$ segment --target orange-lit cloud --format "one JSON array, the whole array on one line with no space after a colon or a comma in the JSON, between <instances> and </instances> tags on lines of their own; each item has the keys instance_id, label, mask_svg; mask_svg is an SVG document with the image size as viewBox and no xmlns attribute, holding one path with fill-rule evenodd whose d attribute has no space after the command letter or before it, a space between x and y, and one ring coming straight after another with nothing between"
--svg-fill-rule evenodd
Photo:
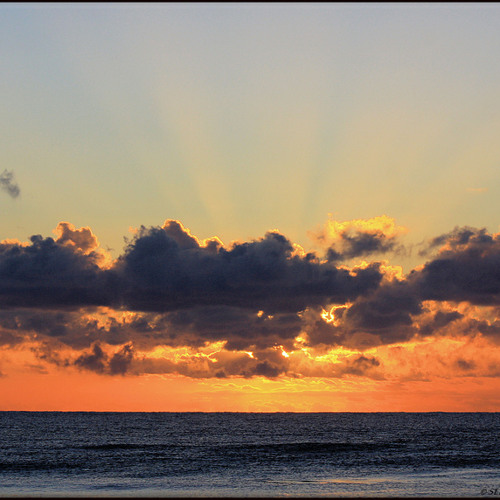
<instances>
[{"instance_id":1,"label":"orange-lit cloud","mask_svg":"<svg viewBox=\"0 0 500 500\"><path fill-rule=\"evenodd\" d=\"M396 251L401 251L403 247L398 243L398 238L407 232L407 229L396 225L395 220L385 215L367 219L360 219L340 222L329 218L321 230L309 233L310 238L322 247L327 249L327 259L334 261L347 260L352 258L374 254L378 254Z\"/></svg>"},{"instance_id":2,"label":"orange-lit cloud","mask_svg":"<svg viewBox=\"0 0 500 500\"><path fill-rule=\"evenodd\" d=\"M77 230L74 225L68 222L60 222L53 232L57 236L56 243L68 246L72 248L76 251L88 255L92 254L96 263L98 263L101 268L109 268L112 264L112 260L110 255L105 251L99 247L99 243L97 238L89 227L83 227Z\"/></svg>"}]
</instances>

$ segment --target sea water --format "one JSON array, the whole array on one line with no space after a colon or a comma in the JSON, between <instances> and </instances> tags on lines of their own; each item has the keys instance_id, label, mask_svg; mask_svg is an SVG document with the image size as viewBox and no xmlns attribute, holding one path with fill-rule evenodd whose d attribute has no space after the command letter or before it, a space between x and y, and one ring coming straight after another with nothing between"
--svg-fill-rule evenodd
<instances>
[{"instance_id":1,"label":"sea water","mask_svg":"<svg viewBox=\"0 0 500 500\"><path fill-rule=\"evenodd\" d=\"M500 413L135 413L61 412L0 412L0 496L155 496L228 496L232 497L323 496L500 496Z\"/></svg>"}]
</instances>

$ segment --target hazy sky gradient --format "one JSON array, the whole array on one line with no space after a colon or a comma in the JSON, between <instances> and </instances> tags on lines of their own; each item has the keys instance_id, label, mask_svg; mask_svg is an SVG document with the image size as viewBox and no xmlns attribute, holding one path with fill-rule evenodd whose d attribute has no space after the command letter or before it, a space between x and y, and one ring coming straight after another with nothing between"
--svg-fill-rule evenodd
<instances>
[{"instance_id":1,"label":"hazy sky gradient","mask_svg":"<svg viewBox=\"0 0 500 500\"><path fill-rule=\"evenodd\" d=\"M92 227L103 243L120 252L128 226L161 224L165 218L180 219L200 237L218 235L224 241L261 236L268 228L277 228L298 242L307 242L306 232L323 223L330 212L340 221L386 214L412 230L409 239L419 240L465 224L498 230L500 96L500 69L497 59L500 49L500 6L493 4L292 4L8 5L0 6L0 59L2 106L1 153L3 167L14 171L23 190L22 201L1 197L2 236L24 239L37 231L47 235L61 219Z\"/></svg>"}]
</instances>

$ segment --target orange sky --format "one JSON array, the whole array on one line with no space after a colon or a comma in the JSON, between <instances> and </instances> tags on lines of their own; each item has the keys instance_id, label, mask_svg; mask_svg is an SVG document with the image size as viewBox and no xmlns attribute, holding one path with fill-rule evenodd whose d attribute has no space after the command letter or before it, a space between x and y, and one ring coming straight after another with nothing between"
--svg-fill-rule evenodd
<instances>
[{"instance_id":1,"label":"orange sky","mask_svg":"<svg viewBox=\"0 0 500 500\"><path fill-rule=\"evenodd\" d=\"M57 372L43 375L36 373L22 373L0 379L0 389L2 396L0 410L75 411L218 411L263 412L344 412L403 411L409 412L432 411L498 411L500 404L498 388L498 379L485 377L457 377L450 379L437 378L430 381L383 381L361 380L352 376L341 380L319 379L315 378L299 381L287 378L279 381L270 381L263 378L248 380L239 379L227 381L200 380L177 376L148 375L137 377L110 377L88 374Z\"/></svg>"}]
</instances>

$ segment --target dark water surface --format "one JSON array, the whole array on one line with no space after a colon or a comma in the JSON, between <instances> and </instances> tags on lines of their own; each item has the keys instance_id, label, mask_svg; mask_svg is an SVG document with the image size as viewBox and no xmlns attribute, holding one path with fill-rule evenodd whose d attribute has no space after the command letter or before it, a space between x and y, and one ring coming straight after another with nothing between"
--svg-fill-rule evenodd
<instances>
[{"instance_id":1,"label":"dark water surface","mask_svg":"<svg viewBox=\"0 0 500 500\"><path fill-rule=\"evenodd\" d=\"M168 413L0 412L0 496L304 496L500 496L500 413L212 413Z\"/></svg>"}]
</instances>

